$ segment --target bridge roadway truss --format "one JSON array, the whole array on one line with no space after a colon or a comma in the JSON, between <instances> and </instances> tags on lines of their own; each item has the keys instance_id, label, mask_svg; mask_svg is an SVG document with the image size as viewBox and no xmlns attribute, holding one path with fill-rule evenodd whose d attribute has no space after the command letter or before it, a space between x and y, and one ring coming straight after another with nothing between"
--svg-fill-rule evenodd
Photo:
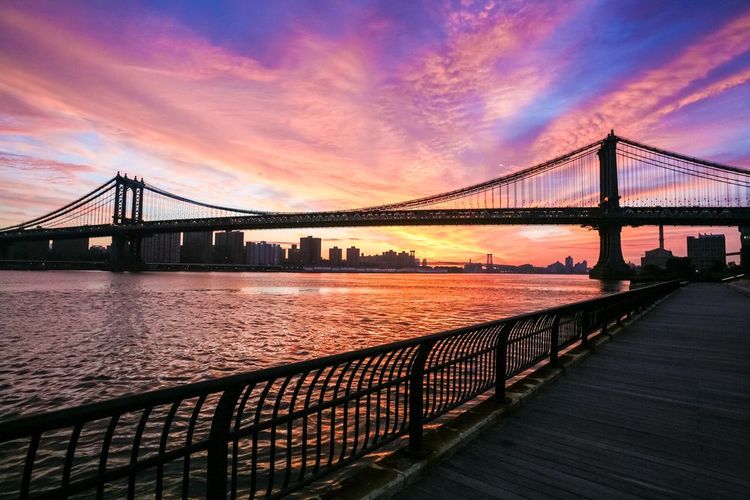
<instances>
[{"instance_id":1,"label":"bridge roadway truss","mask_svg":"<svg viewBox=\"0 0 750 500\"><path fill-rule=\"evenodd\" d=\"M137 179L118 175L81 198L43 216L0 230L0 254L14 243L26 241L109 236L113 237L113 261L129 265L140 260L140 239L154 234L201 231L336 227L455 225L578 225L597 229L600 234L600 255L591 277L613 278L626 276L629 272L622 256L620 234L622 227L647 225L750 226L750 171L695 158L648 146L610 133L606 138L541 164L473 186L402 202L349 210L306 212L277 212L231 208L196 201L168 192Z\"/></svg>"}]
</instances>

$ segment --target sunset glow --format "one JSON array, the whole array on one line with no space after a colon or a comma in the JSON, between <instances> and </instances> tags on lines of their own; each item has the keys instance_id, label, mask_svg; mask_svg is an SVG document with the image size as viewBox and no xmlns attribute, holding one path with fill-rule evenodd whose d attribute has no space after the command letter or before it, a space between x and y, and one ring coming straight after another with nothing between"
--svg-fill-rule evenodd
<instances>
[{"instance_id":1,"label":"sunset glow","mask_svg":"<svg viewBox=\"0 0 750 500\"><path fill-rule=\"evenodd\" d=\"M519 170L604 137L612 128L620 135L666 149L750 169L750 8L746 1L707 2L619 2L589 1L539 2L462 0L441 2L223 2L217 9L212 2L162 2L129 6L114 2L2 2L0 15L0 227L27 220L73 200L121 171L187 197L227 206L280 211L336 210L395 202L459 188ZM493 252L495 263L546 265L569 255L595 263L598 250L597 232L570 226L481 226L277 230L248 233L245 239L292 243L310 233L324 238L323 247L357 245L369 253L390 249L415 250L419 257L442 260L480 259ZM668 249L685 256L685 236L702 232L726 233L729 253L740 248L737 228L666 228ZM656 228L624 229L623 250L626 260L638 262L643 250L657 246Z\"/></svg>"}]
</instances>

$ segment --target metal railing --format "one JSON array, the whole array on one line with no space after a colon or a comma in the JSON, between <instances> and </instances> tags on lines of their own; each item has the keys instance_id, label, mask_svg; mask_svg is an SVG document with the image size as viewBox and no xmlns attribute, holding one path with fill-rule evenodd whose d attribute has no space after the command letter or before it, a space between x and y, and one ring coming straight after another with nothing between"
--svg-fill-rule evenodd
<instances>
[{"instance_id":1,"label":"metal railing","mask_svg":"<svg viewBox=\"0 0 750 500\"><path fill-rule=\"evenodd\" d=\"M644 308L678 288L678 282L669 282L528 314L337 355L26 417L0 423L0 492L19 498L63 498L82 493L88 496L132 498L146 496L233 498L240 496L282 496L408 433L411 450L421 449L424 424L493 388L496 398L505 399L506 380L545 360L556 365L559 351L577 342L586 343L591 335Z\"/></svg>"}]
</instances>

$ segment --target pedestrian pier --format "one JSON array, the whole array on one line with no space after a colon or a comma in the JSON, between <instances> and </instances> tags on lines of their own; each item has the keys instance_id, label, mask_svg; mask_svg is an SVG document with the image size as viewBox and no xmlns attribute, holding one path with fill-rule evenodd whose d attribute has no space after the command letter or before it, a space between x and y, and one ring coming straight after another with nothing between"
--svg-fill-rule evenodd
<instances>
[{"instance_id":1,"label":"pedestrian pier","mask_svg":"<svg viewBox=\"0 0 750 500\"><path fill-rule=\"evenodd\" d=\"M750 489L750 294L727 284L692 284L675 292L640 319L624 327L609 344L523 405L518 411L482 432L480 436L399 494L403 498L746 498Z\"/></svg>"}]
</instances>

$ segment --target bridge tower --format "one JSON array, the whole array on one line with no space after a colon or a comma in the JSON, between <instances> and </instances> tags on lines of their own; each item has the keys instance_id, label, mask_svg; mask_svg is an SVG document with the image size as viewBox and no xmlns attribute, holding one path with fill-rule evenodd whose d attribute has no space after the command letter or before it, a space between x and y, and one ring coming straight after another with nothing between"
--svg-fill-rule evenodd
<instances>
[{"instance_id":1,"label":"bridge tower","mask_svg":"<svg viewBox=\"0 0 750 500\"><path fill-rule=\"evenodd\" d=\"M601 223L598 228L600 240L600 249L598 261L590 273L590 278L603 279L618 279L627 278L632 274L623 257L621 245L621 237L622 225L615 223ZM600 171L600 206L606 215L616 215L620 212L616 150L618 138L612 131L603 142L598 152Z\"/></svg>"},{"instance_id":2,"label":"bridge tower","mask_svg":"<svg viewBox=\"0 0 750 500\"><path fill-rule=\"evenodd\" d=\"M143 223L143 196L145 183L142 178L139 182L137 178L129 179L126 174L122 177L118 171L115 184L115 200L113 214L113 226L128 226ZM111 271L136 271L143 268L143 261L141 255L141 236L127 233L127 231L112 237L112 242L110 259Z\"/></svg>"}]
</instances>

